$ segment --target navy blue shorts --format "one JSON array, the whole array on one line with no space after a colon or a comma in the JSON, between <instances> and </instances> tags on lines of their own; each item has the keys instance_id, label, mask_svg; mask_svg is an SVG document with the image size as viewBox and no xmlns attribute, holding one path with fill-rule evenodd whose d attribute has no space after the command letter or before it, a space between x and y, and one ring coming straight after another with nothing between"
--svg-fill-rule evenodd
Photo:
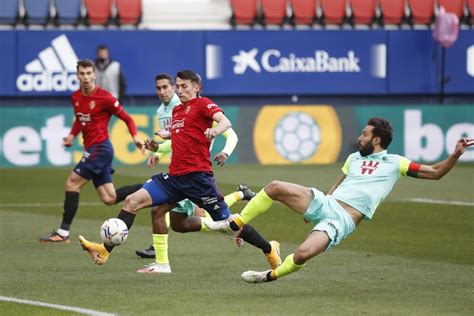
<instances>
[{"instance_id":1,"label":"navy blue shorts","mask_svg":"<svg viewBox=\"0 0 474 316\"><path fill-rule=\"evenodd\" d=\"M88 180L92 180L96 188L107 183L112 183L112 175L114 171L112 164L114 153L113 146L109 140L106 140L101 143L93 145L86 150L84 152L83 156L78 164L74 168L75 173Z\"/></svg>"},{"instance_id":2,"label":"navy blue shorts","mask_svg":"<svg viewBox=\"0 0 474 316\"><path fill-rule=\"evenodd\" d=\"M196 172L188 174L174 177L166 173L155 174L143 187L152 196L153 206L169 203L175 203L187 198L208 212L215 221L227 219L230 215L230 212L222 194L218 190L212 173L200 172Z\"/></svg>"}]
</instances>

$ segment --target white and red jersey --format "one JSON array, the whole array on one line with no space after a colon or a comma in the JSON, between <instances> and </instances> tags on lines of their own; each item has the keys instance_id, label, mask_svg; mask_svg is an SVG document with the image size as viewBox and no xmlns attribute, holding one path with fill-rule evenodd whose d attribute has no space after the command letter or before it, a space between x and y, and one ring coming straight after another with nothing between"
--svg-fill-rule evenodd
<instances>
[{"instance_id":1,"label":"white and red jersey","mask_svg":"<svg viewBox=\"0 0 474 316\"><path fill-rule=\"evenodd\" d=\"M211 141L206 138L204 134L205 130L212 127L213 121L213 114L224 111L208 98L199 97L175 106L173 110L171 130L172 150L173 154L169 168L169 173L173 176L177 176L187 174L193 172L212 172L212 164L210 158L210 150Z\"/></svg>"},{"instance_id":2,"label":"white and red jersey","mask_svg":"<svg viewBox=\"0 0 474 316\"><path fill-rule=\"evenodd\" d=\"M130 133L133 136L137 134L136 126L133 120L125 111L119 101L106 90L96 85L96 88L87 96L83 94L80 89L72 94L71 99L75 115L75 120L71 132L72 135L77 136L79 132L82 132L84 143L86 149L95 144L100 143L109 138L108 131L108 127L111 116L114 115L118 117L126 123Z\"/></svg>"}]
</instances>

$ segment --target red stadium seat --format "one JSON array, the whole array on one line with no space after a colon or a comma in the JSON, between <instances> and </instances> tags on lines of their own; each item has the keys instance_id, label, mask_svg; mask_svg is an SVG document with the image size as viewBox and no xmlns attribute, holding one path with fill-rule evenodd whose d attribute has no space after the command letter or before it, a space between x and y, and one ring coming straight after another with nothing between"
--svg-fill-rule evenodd
<instances>
[{"instance_id":1,"label":"red stadium seat","mask_svg":"<svg viewBox=\"0 0 474 316\"><path fill-rule=\"evenodd\" d=\"M316 0L291 0L291 6L293 13L294 23L298 25L312 25L314 20L316 16Z\"/></svg>"},{"instance_id":2,"label":"red stadium seat","mask_svg":"<svg viewBox=\"0 0 474 316\"><path fill-rule=\"evenodd\" d=\"M136 25L140 22L142 11L141 0L115 0L116 5L118 14L118 20L121 25L127 24Z\"/></svg>"},{"instance_id":3,"label":"red stadium seat","mask_svg":"<svg viewBox=\"0 0 474 316\"><path fill-rule=\"evenodd\" d=\"M342 24L346 14L346 0L320 0L320 3L323 13L325 24Z\"/></svg>"},{"instance_id":4,"label":"red stadium seat","mask_svg":"<svg viewBox=\"0 0 474 316\"><path fill-rule=\"evenodd\" d=\"M441 7L441 6L445 8L446 12L455 13L460 19L463 15L464 4L463 0L438 0L438 6Z\"/></svg>"},{"instance_id":5,"label":"red stadium seat","mask_svg":"<svg viewBox=\"0 0 474 316\"><path fill-rule=\"evenodd\" d=\"M384 24L401 24L403 18L405 14L405 0L379 0L379 2L382 13L383 20Z\"/></svg>"},{"instance_id":6,"label":"red stadium seat","mask_svg":"<svg viewBox=\"0 0 474 316\"><path fill-rule=\"evenodd\" d=\"M110 17L111 19L112 0L99 0L101 1L93 0L84 0L84 2L87 12L89 24L94 25L104 25L108 24Z\"/></svg>"},{"instance_id":7,"label":"red stadium seat","mask_svg":"<svg viewBox=\"0 0 474 316\"><path fill-rule=\"evenodd\" d=\"M285 22L287 9L287 4L286 0L261 0L261 6L263 14L264 20L265 25L281 25Z\"/></svg>"},{"instance_id":8,"label":"red stadium seat","mask_svg":"<svg viewBox=\"0 0 474 316\"><path fill-rule=\"evenodd\" d=\"M257 7L257 0L231 0L231 6L233 14L232 20L232 24L237 25L253 25L258 14Z\"/></svg>"},{"instance_id":9,"label":"red stadium seat","mask_svg":"<svg viewBox=\"0 0 474 316\"><path fill-rule=\"evenodd\" d=\"M371 24L375 16L376 4L376 0L350 0L350 4L352 9L353 19L354 24Z\"/></svg>"},{"instance_id":10,"label":"red stadium seat","mask_svg":"<svg viewBox=\"0 0 474 316\"><path fill-rule=\"evenodd\" d=\"M409 5L412 13L413 24L430 24L434 15L434 0L408 0Z\"/></svg>"}]
</instances>

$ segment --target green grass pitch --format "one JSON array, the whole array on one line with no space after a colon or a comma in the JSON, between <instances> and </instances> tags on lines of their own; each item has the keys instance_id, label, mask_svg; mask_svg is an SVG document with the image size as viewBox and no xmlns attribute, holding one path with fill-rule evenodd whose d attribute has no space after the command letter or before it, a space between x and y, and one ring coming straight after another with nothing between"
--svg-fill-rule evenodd
<instances>
[{"instance_id":1,"label":"green grass pitch","mask_svg":"<svg viewBox=\"0 0 474 316\"><path fill-rule=\"evenodd\" d=\"M76 235L83 234L90 239L97 240L99 228L104 219L116 216L121 206L102 206L91 183L85 187L80 196L81 205L72 228L72 243L60 245L39 244L38 237L57 227L61 218L64 182L71 168L17 169L0 169L0 253L0 296L64 305L123 315L238 315L355 315L359 314L382 315L474 315L474 164L461 164L439 182L405 178L399 181L391 195L378 209L373 220L361 224L354 234L333 250L310 261L303 270L272 283L252 285L240 281L240 274L247 269L266 270L268 265L262 253L249 245L238 248L221 234L206 233L169 234L169 252L173 273L169 275L139 275L135 271L151 261L137 258L134 251L151 245L151 231L149 210L141 210L126 243L115 249L106 265L97 267L79 245ZM340 173L340 164L332 166L265 167L253 165L232 165L215 168L219 187L224 193L231 192L241 181L258 190L272 179L294 182L328 191ZM292 252L312 227L278 202L270 210L252 223L265 237L281 241L283 258ZM75 313L13 303L0 302L0 315L71 315ZM113 178L117 186L146 181L152 172L143 166L119 168ZM413 198L467 202L465 206L411 202ZM245 203L239 203L232 210L237 213Z\"/></svg>"}]
</instances>

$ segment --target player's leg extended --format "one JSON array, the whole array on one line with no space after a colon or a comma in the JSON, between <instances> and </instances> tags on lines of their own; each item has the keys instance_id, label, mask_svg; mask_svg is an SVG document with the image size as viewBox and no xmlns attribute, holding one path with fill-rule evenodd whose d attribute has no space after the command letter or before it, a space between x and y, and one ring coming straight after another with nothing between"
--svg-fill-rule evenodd
<instances>
[{"instance_id":1,"label":"player's leg extended","mask_svg":"<svg viewBox=\"0 0 474 316\"><path fill-rule=\"evenodd\" d=\"M306 262L315 256L325 251L329 244L330 239L326 232L322 231L314 230L298 248L293 254L288 255L282 264L276 269L259 272L255 271L247 271L242 274L241 277L244 281L251 283L259 283L272 281L284 276L298 271L303 268Z\"/></svg>"},{"instance_id":2,"label":"player's leg extended","mask_svg":"<svg viewBox=\"0 0 474 316\"><path fill-rule=\"evenodd\" d=\"M66 181L65 188L65 197L63 209L63 216L61 224L59 229L54 231L50 234L44 237L39 238L41 242L70 242L69 237L69 233L70 227L78 209L79 201L79 196L80 190L89 180L78 174L73 170L68 177Z\"/></svg>"},{"instance_id":3,"label":"player's leg extended","mask_svg":"<svg viewBox=\"0 0 474 316\"><path fill-rule=\"evenodd\" d=\"M245 207L237 217L230 223L230 226L234 231L239 229L259 215L265 212L270 208L274 201L279 201L281 202L296 212L302 215L304 214L313 197L311 189L293 183L277 181L272 181L253 198Z\"/></svg>"},{"instance_id":4,"label":"player's leg extended","mask_svg":"<svg viewBox=\"0 0 474 316\"><path fill-rule=\"evenodd\" d=\"M166 195L161 191L161 195L153 197L151 194L159 194L159 192L153 190L153 185L147 187L147 184L154 182L152 181L146 183L143 188L130 195L126 198L122 209L117 217L126 223L128 230L130 230L137 212L143 208L151 206L155 202L167 201ZM109 245L90 242L80 235L79 240L84 250L86 250L95 262L97 264L105 264L110 254L114 247Z\"/></svg>"}]
</instances>

